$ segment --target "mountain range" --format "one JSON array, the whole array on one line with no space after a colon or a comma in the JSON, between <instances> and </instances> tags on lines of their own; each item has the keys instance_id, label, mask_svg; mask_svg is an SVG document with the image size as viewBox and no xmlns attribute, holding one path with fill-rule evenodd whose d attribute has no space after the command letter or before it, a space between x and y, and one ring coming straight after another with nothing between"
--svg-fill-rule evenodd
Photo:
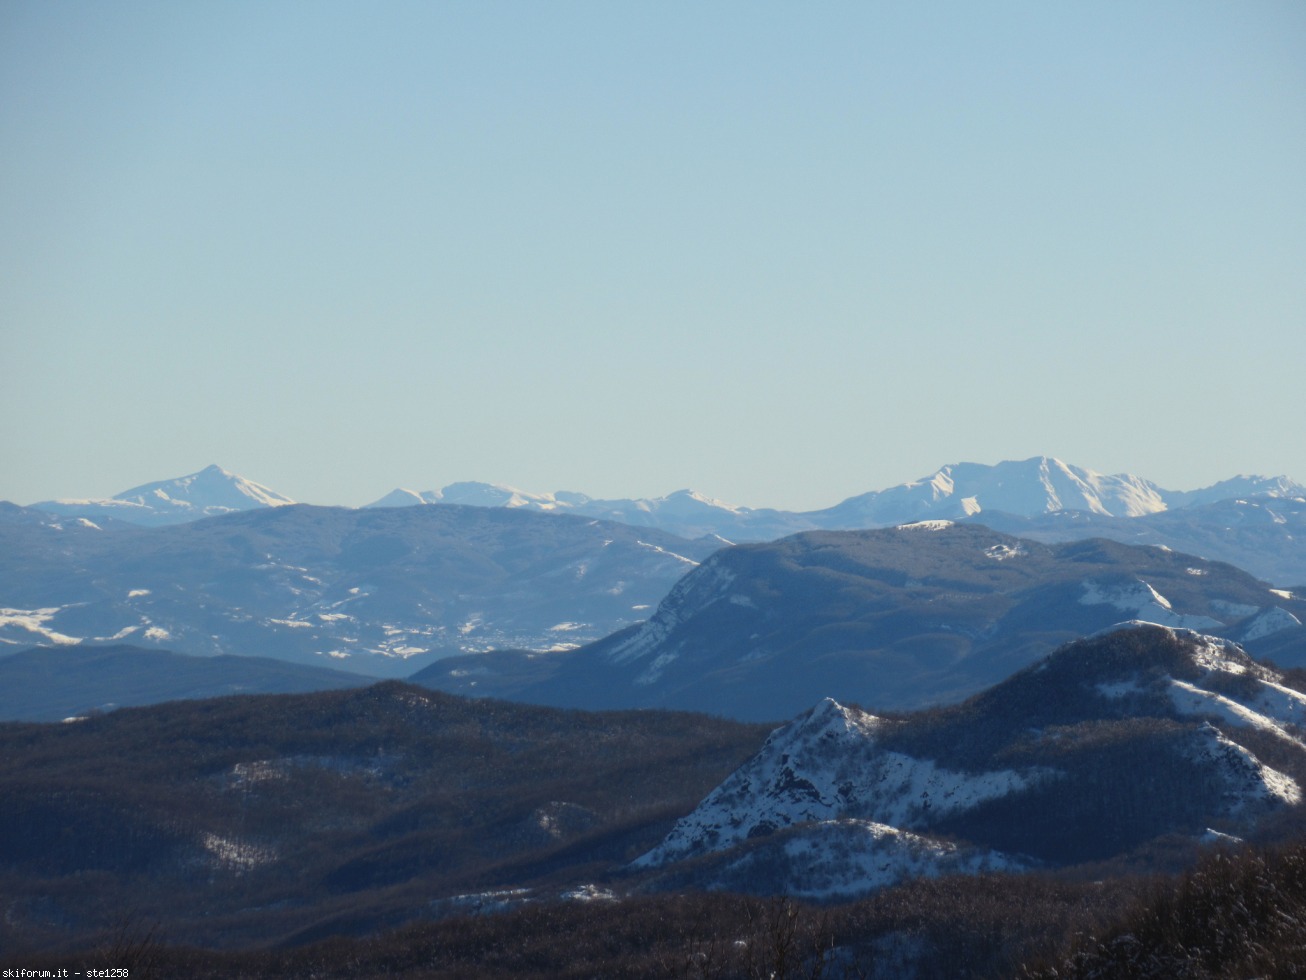
<instances>
[{"instance_id":1,"label":"mountain range","mask_svg":"<svg viewBox=\"0 0 1306 980\"><path fill-rule=\"evenodd\" d=\"M847 529L898 524L927 519L960 519L988 511L1027 516L1074 510L1105 516L1136 517L1248 496L1306 499L1306 487L1286 477L1239 476L1193 491L1170 491L1133 474L1106 475L1047 456L994 464L960 463L944 466L930 475L886 489L859 494L829 508L800 512L734 505L688 489L657 498L597 499L580 492L535 493L500 484L459 482L431 492L397 489L366 506L370 508L443 504L509 508L587 516L639 526L654 526L686 538L732 529L739 540L763 540L800 530ZM110 517L148 525L176 523L261 507L285 506L295 501L213 464L197 473L135 487L107 499L59 499L34 503L34 508L73 517Z\"/></svg>"},{"instance_id":2,"label":"mountain range","mask_svg":"<svg viewBox=\"0 0 1306 980\"><path fill-rule=\"evenodd\" d=\"M596 499L579 492L535 493L500 485L462 481L431 492L397 489L368 505L368 509L451 504L587 517L664 531L682 538L711 538L719 543L768 541L800 531L863 529L932 519L969 520L1044 540L1070 540L1093 536L1161 545L1236 564L1269 581L1288 586L1306 582L1306 487L1285 477L1238 476L1198 490L1171 491L1131 474L1105 475L1046 456L994 464L957 463L905 484L858 495L826 509L802 512L736 506L688 489L657 498ZM207 516L288 504L290 499L212 465L196 474L134 488L107 500L55 500L31 505L47 512L99 522L115 519L150 525L184 522ZM1248 510L1240 517L1230 511L1239 505Z\"/></svg>"},{"instance_id":3,"label":"mountain range","mask_svg":"<svg viewBox=\"0 0 1306 980\"><path fill-rule=\"evenodd\" d=\"M1124 872L1176 870L1212 850L1302 840L1306 773L1306 585L1306 495L1287 479L1241 478L1178 495L1131 476L1106 477L1043 457L1020 462L945 467L928 478L801 514L734 507L688 491L648 501L595 501L581 494L536 495L475 483L391 496L359 509L301 505L216 467L99 501L0 507L0 719L60 719L58 726L0 722L0 955L112 947L126 909L155 923L170 943L247 947L206 974L193 967L212 952L162 950L169 976L318 975L328 960L359 976L358 957L453 975L565 975L579 935L602 936L609 949L573 975L781 975L800 916L789 902L747 905L746 894L838 903L841 938L813 933L801 965L845 976L952 975L980 949L992 975L1019 975L1034 939L1093 927L1063 911L1130 893ZM552 936L552 960L520 946L526 933ZM618 951L602 922L627 925L634 954Z\"/></svg>"},{"instance_id":4,"label":"mountain range","mask_svg":"<svg viewBox=\"0 0 1306 980\"><path fill-rule=\"evenodd\" d=\"M686 491L658 501L596 502L577 494L533 496L467 483L422 497L428 505L331 509L298 504L218 468L122 493L112 512L138 515L155 506L171 521L154 527L0 503L0 652L37 645L124 644L181 654L261 656L371 676L410 676L441 690L584 707L675 706L762 720L788 717L825 695L891 709L963 698L1073 637L1131 618L1199 628L1232 638L1288 667L1303 662L1302 587L1275 588L1209 559L1233 560L1278 584L1306 579L1306 504L1291 481L1242 478L1176 497L1134 477L1105 477L1041 457L1018 463L945 467L928 480L853 499L819 516L834 523L942 513L958 515L872 530L803 532L775 542L729 546L706 517L729 514L736 532L765 513L773 523L796 516L731 507ZM162 692L146 659L118 658L118 690ZM648 522L690 519L693 540L580 513L586 506ZM73 685L47 708L70 713L124 700ZM218 683L242 690L266 689L228 660ZM1108 546L1103 537L1150 544L1152 548ZM1013 529L1019 537L998 535L979 522ZM1033 512L1024 516L991 509L992 503ZM216 513L216 517L179 521L179 514ZM1239 490L1249 496L1210 501Z\"/></svg>"},{"instance_id":5,"label":"mountain range","mask_svg":"<svg viewBox=\"0 0 1306 980\"><path fill-rule=\"evenodd\" d=\"M415 681L446 691L586 708L663 707L710 711L748 720L783 720L827 695L887 711L958 701L1028 665L1070 640L1130 619L1195 629L1232 638L1288 667L1306 664L1306 596L1274 588L1235 567L1159 548L1125 545L1100 539L1049 545L1017 538L971 523L928 521L886 529L802 533L775 542L723 548L679 581L647 621L579 649L539 658L508 652L440 660L412 676Z\"/></svg>"},{"instance_id":6,"label":"mountain range","mask_svg":"<svg viewBox=\"0 0 1306 980\"><path fill-rule=\"evenodd\" d=\"M797 531L819 529L856 529L934 519L958 520L992 511L1028 517L1066 511L1133 518L1240 497L1306 498L1306 488L1286 477L1239 476L1195 491L1169 491L1132 474L1104 475L1048 456L990 464L962 463L946 466L926 477L886 489L857 495L829 508L804 512L749 508L730 504L687 489L660 498L599 500L577 492L537 494L506 486L477 483L456 483L437 491L396 490L368 506L395 506L453 503L516 508L556 513L574 513L642 526L656 526L688 538L712 532L734 541L768 540Z\"/></svg>"}]
</instances>

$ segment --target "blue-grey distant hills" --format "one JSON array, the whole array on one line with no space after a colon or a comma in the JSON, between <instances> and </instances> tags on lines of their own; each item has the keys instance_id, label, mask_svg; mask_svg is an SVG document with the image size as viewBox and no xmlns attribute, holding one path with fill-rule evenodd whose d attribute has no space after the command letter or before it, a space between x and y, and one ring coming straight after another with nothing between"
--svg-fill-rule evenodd
<instances>
[{"instance_id":1,"label":"blue-grey distant hills","mask_svg":"<svg viewBox=\"0 0 1306 980\"><path fill-rule=\"evenodd\" d=\"M181 524L152 527L64 516L0 502L0 652L39 644L126 643L190 654L267 656L372 675L405 675L436 656L497 648L562 649L592 641L645 618L679 578L719 546L719 541L690 542L659 531L577 517L460 506L371 510L288 505L258 508Z\"/></svg>"},{"instance_id":2,"label":"blue-grey distant hills","mask_svg":"<svg viewBox=\"0 0 1306 980\"><path fill-rule=\"evenodd\" d=\"M1118 517L1079 511L1062 511L1030 517L989 511L968 520L1003 532L1046 542L1062 542L1097 537L1133 544L1148 544L1234 564L1266 580L1306 592L1306 498L1249 494L1239 497L1198 503L1137 518Z\"/></svg>"},{"instance_id":3,"label":"blue-grey distant hills","mask_svg":"<svg viewBox=\"0 0 1306 980\"><path fill-rule=\"evenodd\" d=\"M1071 640L1132 619L1220 635L1285 666L1306 665L1306 596L1268 584L1232 566L1160 548L1132 546L1101 539L1047 544L1005 535L977 524L926 520L883 530L805 532L773 542L723 548L678 582L648 621L579 649L542 659L513 651L438 661L412 679L450 693L510 698L564 707L607 708L657 707L707 711L747 721L789 718L826 696L892 711L957 701L999 681Z\"/></svg>"},{"instance_id":4,"label":"blue-grey distant hills","mask_svg":"<svg viewBox=\"0 0 1306 980\"><path fill-rule=\"evenodd\" d=\"M63 721L118 708L153 704L181 699L192 700L236 694L289 694L358 687L371 683L373 679L351 673L264 657L228 656L199 657L127 645L92 646L79 644L29 649L0 656L0 721Z\"/></svg>"},{"instance_id":5,"label":"blue-grey distant hills","mask_svg":"<svg viewBox=\"0 0 1306 980\"><path fill-rule=\"evenodd\" d=\"M366 507L372 509L434 505L472 506L592 518L665 531L680 538L713 538L725 543L770 541L800 531L865 529L933 519L969 520L1047 541L1098 537L1160 545L1237 565L1282 586L1306 583L1306 487L1286 477L1238 476L1197 490L1172 491L1132 474L1106 475L1047 456L994 464L958 463L903 484L854 496L830 508L801 512L733 505L688 489L658 498L599 499L577 492L536 493L501 485L465 481L430 491L395 490ZM196 474L134 488L107 500L56 500L31 505L47 512L99 522L114 519L149 525L185 522L207 516L286 505L290 499L213 465Z\"/></svg>"}]
</instances>

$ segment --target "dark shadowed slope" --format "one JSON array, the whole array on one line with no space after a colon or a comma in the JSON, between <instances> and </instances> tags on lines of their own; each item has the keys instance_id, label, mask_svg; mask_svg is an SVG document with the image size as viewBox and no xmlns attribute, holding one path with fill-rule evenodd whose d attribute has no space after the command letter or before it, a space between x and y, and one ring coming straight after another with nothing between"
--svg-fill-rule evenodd
<instances>
[{"instance_id":1,"label":"dark shadowed slope","mask_svg":"<svg viewBox=\"0 0 1306 980\"><path fill-rule=\"evenodd\" d=\"M437 689L583 707L678 707L749 719L783 719L827 696L880 708L900 709L960 700L1046 655L1060 644L1119 622L1134 619L1218 633L1247 643L1249 650L1273 641L1278 661L1292 667L1306 651L1306 601L1230 566L1152 547L1136 547L1100 540L1051 545L1017 539L976 525L929 522L873 531L809 532L768 544L740 546L719 552L677 584L648 622L570 653L548 657L505 654L444 660L413 678Z\"/></svg>"}]
</instances>

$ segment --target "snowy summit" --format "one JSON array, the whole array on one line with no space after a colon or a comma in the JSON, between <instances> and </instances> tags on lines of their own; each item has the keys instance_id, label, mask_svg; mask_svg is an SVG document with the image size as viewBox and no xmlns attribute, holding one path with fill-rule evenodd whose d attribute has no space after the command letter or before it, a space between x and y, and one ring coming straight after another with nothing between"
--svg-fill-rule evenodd
<instances>
[{"instance_id":1,"label":"snowy summit","mask_svg":"<svg viewBox=\"0 0 1306 980\"><path fill-rule=\"evenodd\" d=\"M114 518L150 526L183 523L203 518L260 508L290 505L296 502L268 488L215 465L211 465L200 471L178 478L145 484L122 492L111 498L89 499L63 499L41 502L32 506L38 509L67 516L91 518Z\"/></svg>"}]
</instances>

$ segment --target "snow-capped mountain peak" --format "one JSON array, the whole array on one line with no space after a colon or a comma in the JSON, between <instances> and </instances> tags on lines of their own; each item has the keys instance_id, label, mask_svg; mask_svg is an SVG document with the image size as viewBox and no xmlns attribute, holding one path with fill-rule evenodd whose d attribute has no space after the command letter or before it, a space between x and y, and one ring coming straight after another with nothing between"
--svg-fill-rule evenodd
<instances>
[{"instance_id":1,"label":"snow-capped mountain peak","mask_svg":"<svg viewBox=\"0 0 1306 980\"><path fill-rule=\"evenodd\" d=\"M369 508L379 508L417 506L438 502L438 498L432 499L431 492L419 492L404 488L396 488L381 498L365 506Z\"/></svg>"},{"instance_id":2,"label":"snow-capped mountain peak","mask_svg":"<svg viewBox=\"0 0 1306 980\"><path fill-rule=\"evenodd\" d=\"M245 510L258 506L276 507L292 504L296 502L268 488L231 472L217 465L211 465L196 473L174 479L147 484L117 494L113 499L131 502L161 501L177 506L217 512Z\"/></svg>"},{"instance_id":3,"label":"snow-capped mountain peak","mask_svg":"<svg viewBox=\"0 0 1306 980\"><path fill-rule=\"evenodd\" d=\"M908 523L928 518L954 519L972 516L986 510L1031 516L1067 510L1078 510L1102 515L1139 516L1162 511L1167 507L1160 488L1131 474L1107 476L1088 469L1070 465L1054 457L1038 456L1022 461L1004 461L994 465L960 463L948 465L929 476L880 491L854 497L825 512L836 520L884 524Z\"/></svg>"},{"instance_id":4,"label":"snow-capped mountain peak","mask_svg":"<svg viewBox=\"0 0 1306 980\"><path fill-rule=\"evenodd\" d=\"M266 507L287 506L296 501L214 464L195 473L172 479L143 484L106 499L62 499L34 504L33 508L68 516L117 518L140 524L154 525L182 523L208 517Z\"/></svg>"}]
</instances>

